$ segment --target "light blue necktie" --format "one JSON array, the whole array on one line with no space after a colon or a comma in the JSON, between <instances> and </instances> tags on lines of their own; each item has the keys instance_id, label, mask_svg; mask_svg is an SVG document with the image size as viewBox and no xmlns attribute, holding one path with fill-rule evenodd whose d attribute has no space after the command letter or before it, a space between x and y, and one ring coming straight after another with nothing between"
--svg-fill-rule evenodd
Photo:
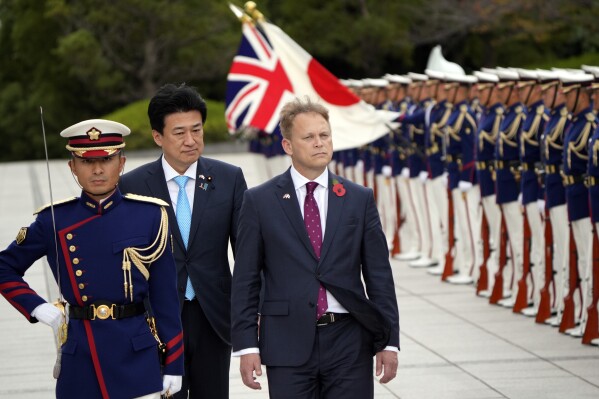
<instances>
[{"instance_id":1,"label":"light blue necktie","mask_svg":"<svg viewBox=\"0 0 599 399\"><path fill-rule=\"evenodd\" d=\"M191 223L191 210L187 194L185 188L187 182L189 178L188 176L178 176L173 179L179 187L179 190L177 199L176 216L181 235L186 248L188 247L188 243ZM195 297L195 292L188 276L185 294L186 299L191 300Z\"/></svg>"}]
</instances>

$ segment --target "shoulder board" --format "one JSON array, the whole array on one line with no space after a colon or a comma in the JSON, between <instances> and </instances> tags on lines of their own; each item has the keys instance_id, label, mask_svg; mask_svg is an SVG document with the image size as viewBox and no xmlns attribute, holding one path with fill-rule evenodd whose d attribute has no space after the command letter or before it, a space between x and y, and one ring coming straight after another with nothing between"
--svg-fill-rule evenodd
<instances>
[{"instance_id":1,"label":"shoulder board","mask_svg":"<svg viewBox=\"0 0 599 399\"><path fill-rule=\"evenodd\" d=\"M137 201L151 203L162 206L169 206L169 204L161 199L155 197L145 196L129 193L128 193L124 195L125 200L126 199Z\"/></svg>"},{"instance_id":2,"label":"shoulder board","mask_svg":"<svg viewBox=\"0 0 599 399\"><path fill-rule=\"evenodd\" d=\"M69 198L57 201L53 203L49 203L43 206L36 210L33 214L35 215L52 206L57 206L65 204L73 201L78 199L78 197L71 197Z\"/></svg>"}]
</instances>

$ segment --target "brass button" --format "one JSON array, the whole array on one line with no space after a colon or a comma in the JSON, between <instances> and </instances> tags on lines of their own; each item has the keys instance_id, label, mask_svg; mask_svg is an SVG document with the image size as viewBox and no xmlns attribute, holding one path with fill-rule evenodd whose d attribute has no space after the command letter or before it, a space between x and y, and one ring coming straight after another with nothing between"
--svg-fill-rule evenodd
<instances>
[{"instance_id":1,"label":"brass button","mask_svg":"<svg viewBox=\"0 0 599 399\"><path fill-rule=\"evenodd\" d=\"M73 264L77 265L78 263L79 265L79 259L77 258L75 258L72 260Z\"/></svg>"},{"instance_id":2,"label":"brass button","mask_svg":"<svg viewBox=\"0 0 599 399\"><path fill-rule=\"evenodd\" d=\"M83 295L81 299L83 300L81 301L85 301L84 302L88 300L88 297L85 295Z\"/></svg>"},{"instance_id":3,"label":"brass button","mask_svg":"<svg viewBox=\"0 0 599 399\"><path fill-rule=\"evenodd\" d=\"M78 284L78 286L79 289L84 289L85 287L86 286L82 283Z\"/></svg>"},{"instance_id":4,"label":"brass button","mask_svg":"<svg viewBox=\"0 0 599 399\"><path fill-rule=\"evenodd\" d=\"M73 236L71 233L68 233L66 236L67 239L70 240L74 237Z\"/></svg>"},{"instance_id":5,"label":"brass button","mask_svg":"<svg viewBox=\"0 0 599 399\"><path fill-rule=\"evenodd\" d=\"M82 276L83 273L82 270L78 270L75 272L76 276Z\"/></svg>"},{"instance_id":6,"label":"brass button","mask_svg":"<svg viewBox=\"0 0 599 399\"><path fill-rule=\"evenodd\" d=\"M76 247L73 245L72 244L69 248L70 253L71 252L75 252L76 251Z\"/></svg>"}]
</instances>

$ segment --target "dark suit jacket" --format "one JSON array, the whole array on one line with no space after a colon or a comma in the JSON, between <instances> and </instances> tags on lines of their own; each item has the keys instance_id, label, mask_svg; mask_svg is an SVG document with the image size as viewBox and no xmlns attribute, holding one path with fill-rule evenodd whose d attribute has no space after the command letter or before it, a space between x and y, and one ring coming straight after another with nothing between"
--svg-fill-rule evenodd
<instances>
[{"instance_id":1,"label":"dark suit jacket","mask_svg":"<svg viewBox=\"0 0 599 399\"><path fill-rule=\"evenodd\" d=\"M229 239L234 249L237 235L237 222L244 192L247 188L242 170L238 167L216 160L200 157L197 168L193 209L188 248L184 246L172 206L167 208L173 243L173 250L178 272L179 303L183 303L188 273L200 304L211 325L224 342L230 343L230 310L231 274L228 258L228 247ZM123 193L132 193L160 198L171 204L160 157L158 160L142 166L122 176L119 187ZM202 183L208 183L207 190L200 188ZM206 179L200 179L201 174Z\"/></svg>"},{"instance_id":2,"label":"dark suit jacket","mask_svg":"<svg viewBox=\"0 0 599 399\"><path fill-rule=\"evenodd\" d=\"M233 351L259 346L262 363L269 366L299 366L307 361L312 350L316 332L316 302L321 282L374 338L373 353L381 350L387 345L399 346L399 318L392 273L388 258L389 254L372 191L329 173L329 181L336 179L343 184L346 191L343 196L335 195L329 182L328 211L320 261L317 260L306 232L289 169L284 173L257 187L246 191L240 215L232 295L232 335ZM261 313L259 341L257 327L257 313ZM361 274L366 284L364 289Z\"/></svg>"}]
</instances>

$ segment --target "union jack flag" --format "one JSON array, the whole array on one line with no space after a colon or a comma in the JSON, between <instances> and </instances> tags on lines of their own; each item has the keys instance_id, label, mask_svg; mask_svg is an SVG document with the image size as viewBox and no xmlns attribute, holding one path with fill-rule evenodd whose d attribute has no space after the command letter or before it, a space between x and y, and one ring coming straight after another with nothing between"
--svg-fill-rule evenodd
<instances>
[{"instance_id":1,"label":"union jack flag","mask_svg":"<svg viewBox=\"0 0 599 399\"><path fill-rule=\"evenodd\" d=\"M270 134L278 130L279 112L284 103L293 97L293 87L277 55L265 35L256 26L244 22L242 30L242 40L237 54L233 60L227 80L225 116L229 131L233 133L245 127L251 127Z\"/></svg>"}]
</instances>

